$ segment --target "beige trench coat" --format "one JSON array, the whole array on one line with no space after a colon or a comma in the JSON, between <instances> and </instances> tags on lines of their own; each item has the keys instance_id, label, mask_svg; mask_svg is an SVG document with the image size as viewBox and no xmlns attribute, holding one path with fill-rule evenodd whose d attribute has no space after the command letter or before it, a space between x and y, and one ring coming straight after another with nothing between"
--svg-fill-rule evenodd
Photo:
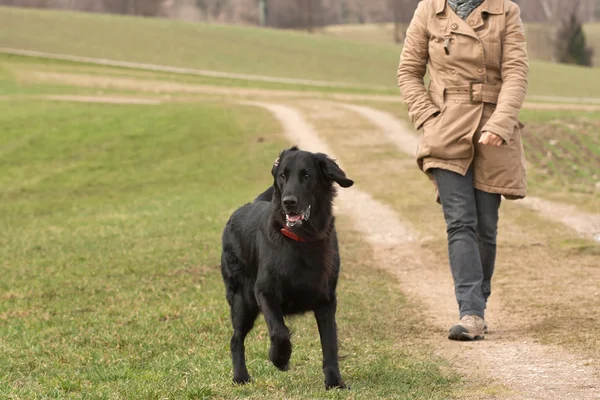
<instances>
[{"instance_id":1,"label":"beige trench coat","mask_svg":"<svg viewBox=\"0 0 600 400\"><path fill-rule=\"evenodd\" d=\"M523 198L526 194L526 174L524 153L521 138L522 125L517 118L527 90L529 67L524 31L519 7L510 0L486 0L463 21L443 0L423 0L419 4L408 29L398 68L398 84L413 124L421 133L417 157L418 166L425 173L432 168L442 168L465 175L469 167L473 166L475 188L483 191L502 194L507 199ZM481 134L487 131L500 136L504 141L503 146L497 147L477 143ZM426 89L423 79L428 65L430 81Z\"/></svg>"}]
</instances>

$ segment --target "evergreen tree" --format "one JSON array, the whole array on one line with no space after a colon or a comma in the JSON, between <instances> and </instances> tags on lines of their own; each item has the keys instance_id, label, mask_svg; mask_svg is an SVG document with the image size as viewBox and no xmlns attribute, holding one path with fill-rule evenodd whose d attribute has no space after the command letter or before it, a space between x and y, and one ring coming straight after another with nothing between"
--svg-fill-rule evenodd
<instances>
[{"instance_id":1,"label":"evergreen tree","mask_svg":"<svg viewBox=\"0 0 600 400\"><path fill-rule=\"evenodd\" d=\"M557 61L561 63L584 65L585 66L592 66L593 49L586 45L586 40L582 25L574 12L562 22L558 29L554 45L555 49L555 56Z\"/></svg>"}]
</instances>

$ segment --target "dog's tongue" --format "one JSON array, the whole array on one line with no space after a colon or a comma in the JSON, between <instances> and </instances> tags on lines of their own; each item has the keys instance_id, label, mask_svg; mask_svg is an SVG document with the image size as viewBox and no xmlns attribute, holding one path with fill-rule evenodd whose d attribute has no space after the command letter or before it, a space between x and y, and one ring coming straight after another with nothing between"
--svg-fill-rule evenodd
<instances>
[{"instance_id":1,"label":"dog's tongue","mask_svg":"<svg viewBox=\"0 0 600 400\"><path fill-rule=\"evenodd\" d=\"M289 215L288 214L287 219L292 222L296 222L300 220L302 216L300 215Z\"/></svg>"}]
</instances>

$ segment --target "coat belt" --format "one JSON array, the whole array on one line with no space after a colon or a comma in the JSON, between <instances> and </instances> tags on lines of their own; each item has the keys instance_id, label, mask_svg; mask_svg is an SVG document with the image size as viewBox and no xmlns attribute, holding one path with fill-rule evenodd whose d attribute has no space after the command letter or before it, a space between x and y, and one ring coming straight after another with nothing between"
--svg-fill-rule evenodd
<instances>
[{"instance_id":1,"label":"coat belt","mask_svg":"<svg viewBox=\"0 0 600 400\"><path fill-rule=\"evenodd\" d=\"M501 90L501 85L490 85L478 82L471 82L467 85L461 86L449 86L445 88L446 99L469 100L472 104L487 103L496 104Z\"/></svg>"}]
</instances>

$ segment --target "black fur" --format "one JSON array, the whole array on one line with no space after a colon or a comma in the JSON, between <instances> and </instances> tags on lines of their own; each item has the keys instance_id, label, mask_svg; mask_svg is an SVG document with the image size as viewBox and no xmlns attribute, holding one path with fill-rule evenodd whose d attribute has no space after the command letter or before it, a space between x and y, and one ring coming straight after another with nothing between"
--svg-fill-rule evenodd
<instances>
[{"instance_id":1,"label":"black fur","mask_svg":"<svg viewBox=\"0 0 600 400\"><path fill-rule=\"evenodd\" d=\"M346 388L339 371L336 319L336 288L340 267L340 259L332 205L336 192L334 182L343 187L349 187L354 184L331 158L324 154L301 151L295 146L282 152L272 169L274 184L250 203L242 206L233 213L226 225L222 237L222 249L221 268L234 331L230 344L233 364L233 379L237 384L251 381L245 363L244 339L253 326L256 318L261 311L267 323L271 342L269 358L279 370L288 370L292 349L289 331L284 322L284 316L313 311L317 321L323 353L323 368L326 388ZM299 214L310 206L310 217L300 225L287 228L305 241L299 242L282 234L281 230L286 223L286 214ZM284 203L283 199L294 199Z\"/></svg>"}]
</instances>

